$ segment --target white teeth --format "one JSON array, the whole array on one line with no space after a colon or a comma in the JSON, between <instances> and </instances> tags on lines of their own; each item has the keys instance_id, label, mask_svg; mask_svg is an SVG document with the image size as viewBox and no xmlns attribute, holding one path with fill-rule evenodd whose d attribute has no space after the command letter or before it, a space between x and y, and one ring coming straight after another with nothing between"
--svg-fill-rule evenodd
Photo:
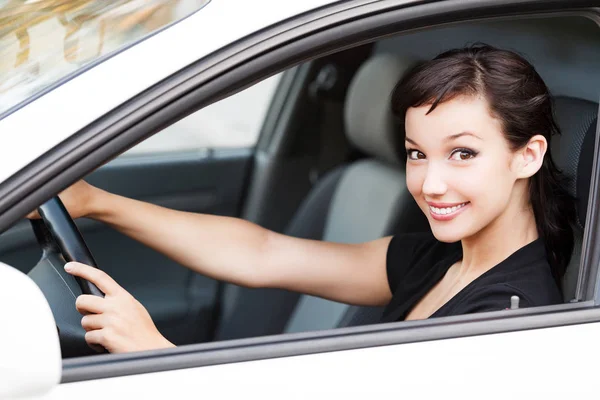
<instances>
[{"instance_id":1,"label":"white teeth","mask_svg":"<svg viewBox=\"0 0 600 400\"><path fill-rule=\"evenodd\" d=\"M462 204L450 207L443 208L433 207L435 206L430 206L431 211L436 214L443 215L450 214L461 208L468 203L464 203Z\"/></svg>"}]
</instances>

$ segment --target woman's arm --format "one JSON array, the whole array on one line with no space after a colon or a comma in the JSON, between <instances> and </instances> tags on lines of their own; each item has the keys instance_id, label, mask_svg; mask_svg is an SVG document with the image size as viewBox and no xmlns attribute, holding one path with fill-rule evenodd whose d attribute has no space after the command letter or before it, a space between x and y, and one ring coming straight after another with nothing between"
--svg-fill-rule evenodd
<instances>
[{"instance_id":1,"label":"woman's arm","mask_svg":"<svg viewBox=\"0 0 600 400\"><path fill-rule=\"evenodd\" d=\"M342 244L295 238L273 232L241 219L177 211L109 193L80 181L60 195L73 218L84 216L106 223L130 237L162 253L181 264L195 271L210 277L249 287L266 287L281 288L310 294L341 302L362 305L385 305L392 297L387 283L386 268L386 253L390 238L384 238L361 244Z\"/></svg>"}]
</instances>

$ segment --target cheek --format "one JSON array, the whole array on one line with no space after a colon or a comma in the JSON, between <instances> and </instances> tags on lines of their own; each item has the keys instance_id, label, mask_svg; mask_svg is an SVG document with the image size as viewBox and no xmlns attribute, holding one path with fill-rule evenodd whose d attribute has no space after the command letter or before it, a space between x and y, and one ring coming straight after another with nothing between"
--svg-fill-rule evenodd
<instances>
[{"instance_id":1,"label":"cheek","mask_svg":"<svg viewBox=\"0 0 600 400\"><path fill-rule=\"evenodd\" d=\"M425 176L425 172L424 168L420 168L416 166L407 165L406 172L406 180L407 188L413 197L418 200L422 190L423 183Z\"/></svg>"},{"instance_id":2,"label":"cheek","mask_svg":"<svg viewBox=\"0 0 600 400\"><path fill-rule=\"evenodd\" d=\"M461 175L461 179L454 184L460 186L460 192L464 195L466 199L472 202L475 207L487 210L493 210L502 209L506 206L506 202L511 193L514 180L510 172L504 164L500 165L496 162L489 162L485 163L480 163L470 168Z\"/></svg>"}]
</instances>

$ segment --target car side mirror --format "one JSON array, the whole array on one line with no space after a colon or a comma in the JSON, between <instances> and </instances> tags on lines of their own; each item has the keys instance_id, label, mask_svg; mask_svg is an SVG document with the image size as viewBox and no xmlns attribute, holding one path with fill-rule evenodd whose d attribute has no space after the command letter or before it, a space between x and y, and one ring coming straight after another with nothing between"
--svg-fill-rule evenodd
<instances>
[{"instance_id":1,"label":"car side mirror","mask_svg":"<svg viewBox=\"0 0 600 400\"><path fill-rule=\"evenodd\" d=\"M2 319L0 326L0 398L9 398L41 395L49 391L59 384L61 378L62 364L59 337L51 309L40 289L27 275L8 265L0 262L0 315Z\"/></svg>"}]
</instances>

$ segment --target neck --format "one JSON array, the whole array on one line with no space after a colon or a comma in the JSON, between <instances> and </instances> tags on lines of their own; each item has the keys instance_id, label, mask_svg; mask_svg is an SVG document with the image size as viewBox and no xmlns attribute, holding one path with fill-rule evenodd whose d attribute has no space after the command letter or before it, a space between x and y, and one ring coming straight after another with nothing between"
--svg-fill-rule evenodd
<instances>
[{"instance_id":1,"label":"neck","mask_svg":"<svg viewBox=\"0 0 600 400\"><path fill-rule=\"evenodd\" d=\"M531 205L513 201L501 215L476 234L461 241L463 253L459 274L464 275L479 275L492 268L516 251L537 239L538 235L534 214Z\"/></svg>"}]
</instances>

